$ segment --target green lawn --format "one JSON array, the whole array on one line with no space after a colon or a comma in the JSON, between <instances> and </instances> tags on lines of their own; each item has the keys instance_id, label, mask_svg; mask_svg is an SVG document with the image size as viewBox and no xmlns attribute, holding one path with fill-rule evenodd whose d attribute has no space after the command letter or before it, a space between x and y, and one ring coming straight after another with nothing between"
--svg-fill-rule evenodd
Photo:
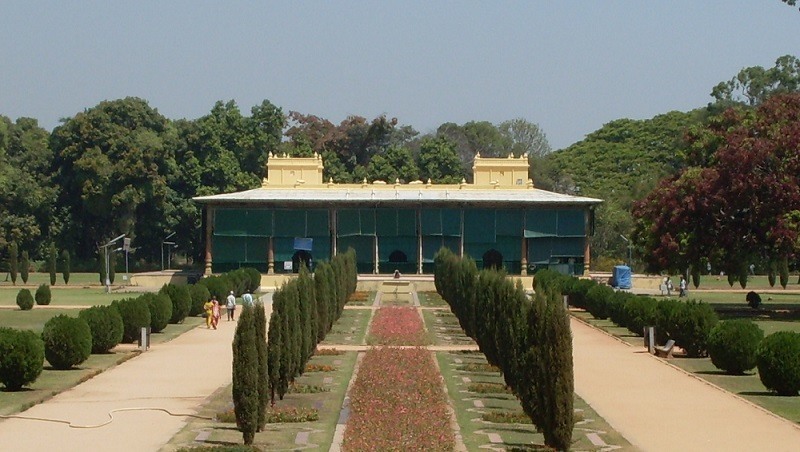
<instances>
[{"instance_id":1,"label":"green lawn","mask_svg":"<svg viewBox=\"0 0 800 452\"><path fill-rule=\"evenodd\" d=\"M59 286L55 286L51 288L51 301L50 306L82 306L109 305L114 300L139 296L141 293L128 292L128 293L119 292L107 294L103 288L59 288ZM20 289L19 287L10 287L4 286L0 288L0 306L16 306L16 297ZM35 293L35 289L30 289L33 296ZM35 304L33 310L36 310L37 306Z\"/></svg>"},{"instance_id":2,"label":"green lawn","mask_svg":"<svg viewBox=\"0 0 800 452\"><path fill-rule=\"evenodd\" d=\"M727 276L717 279L718 275L701 275L699 289L718 289L725 290L736 289L740 291L741 287L737 279L732 287L728 283ZM747 286L746 290L754 290L758 291L769 290L783 290L778 281L774 287L770 288L767 275L757 275L753 276L748 276ZM790 275L788 282L787 289L792 290L800 290L800 284L798 284L798 275ZM672 277L677 293L677 282L680 277ZM690 283L690 295L693 288L694 290L694 285Z\"/></svg>"},{"instance_id":3,"label":"green lawn","mask_svg":"<svg viewBox=\"0 0 800 452\"><path fill-rule=\"evenodd\" d=\"M79 287L91 285L97 286L101 285L99 277L99 273L71 273L68 286L71 287ZM50 277L49 273L34 272L29 274L29 278L26 286L37 286L43 284L50 284ZM0 273L0 287L14 287L11 280L9 273ZM54 287L64 286L63 274L57 273L56 283ZM124 273L116 273L114 282L118 285L123 284L123 279ZM21 277L18 273L17 277L16 286L23 285Z\"/></svg>"}]
</instances>

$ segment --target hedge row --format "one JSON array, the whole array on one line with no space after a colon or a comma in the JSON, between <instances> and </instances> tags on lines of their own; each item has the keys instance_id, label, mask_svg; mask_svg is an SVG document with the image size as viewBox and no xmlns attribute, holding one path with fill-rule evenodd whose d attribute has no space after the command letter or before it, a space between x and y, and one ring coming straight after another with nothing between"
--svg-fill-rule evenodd
<instances>
[{"instance_id":1,"label":"hedge row","mask_svg":"<svg viewBox=\"0 0 800 452\"><path fill-rule=\"evenodd\" d=\"M489 363L500 368L508 385L519 399L524 410L544 436L545 444L557 450L568 450L571 443L573 424L573 392L574 386L571 336L568 315L563 306L558 278L547 276L553 272L546 271L537 274L538 285L534 301L528 297L520 284L514 285L502 271L484 270L478 272L475 262L468 258L460 258L444 247L435 257L434 281L438 292L450 306L468 336L474 339Z\"/></svg>"},{"instance_id":2,"label":"hedge row","mask_svg":"<svg viewBox=\"0 0 800 452\"><path fill-rule=\"evenodd\" d=\"M224 300L232 290L236 296L240 296L246 292L252 293L257 291L260 286L261 280L261 274L256 268L240 268L219 275L215 275L199 280L196 285L201 285L207 288L211 296L215 297L219 300ZM208 300L207 297L204 302Z\"/></svg>"}]
</instances>

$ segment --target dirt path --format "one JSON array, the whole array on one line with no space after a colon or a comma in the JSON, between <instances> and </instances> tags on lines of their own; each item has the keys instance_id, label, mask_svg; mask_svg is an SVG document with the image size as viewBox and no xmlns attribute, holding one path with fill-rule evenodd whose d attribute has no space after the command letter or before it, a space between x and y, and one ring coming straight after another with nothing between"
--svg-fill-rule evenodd
<instances>
[{"instance_id":1,"label":"dirt path","mask_svg":"<svg viewBox=\"0 0 800 452\"><path fill-rule=\"evenodd\" d=\"M5 451L92 451L96 450L133 451L152 451L160 449L185 425L186 417L179 414L193 414L208 396L231 382L231 345L236 323L221 320L219 330L209 330L204 327L198 327L167 343L156 346L139 356L20 414L20 416L62 420L81 426L97 425L107 422L111 411L129 408L156 408L168 410L179 415L173 416L159 410L118 411L113 414L113 422L101 428L72 428L62 423L17 419L0 420L0 443ZM271 301L271 294L265 297L265 301ZM267 303L268 316L272 303Z\"/></svg>"},{"instance_id":2,"label":"dirt path","mask_svg":"<svg viewBox=\"0 0 800 452\"><path fill-rule=\"evenodd\" d=\"M632 347L574 318L571 321L573 336L573 357L575 373L575 391L632 444L645 451L754 451L759 450L782 451L796 451L800 446L800 427L782 418L776 416L734 395L671 366L651 355L643 348Z\"/></svg>"}]
</instances>

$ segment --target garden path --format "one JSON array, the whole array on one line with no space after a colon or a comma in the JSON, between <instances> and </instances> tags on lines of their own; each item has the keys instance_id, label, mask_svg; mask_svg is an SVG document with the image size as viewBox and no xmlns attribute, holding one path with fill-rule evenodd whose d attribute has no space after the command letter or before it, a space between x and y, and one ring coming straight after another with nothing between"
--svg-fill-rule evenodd
<instances>
[{"instance_id":1,"label":"garden path","mask_svg":"<svg viewBox=\"0 0 800 452\"><path fill-rule=\"evenodd\" d=\"M218 331L198 327L169 342L155 346L146 352L81 384L19 414L21 416L62 420L78 425L95 425L107 422L111 411L137 407L154 407L167 410L177 414L194 414L208 396L231 382L231 345L236 323L222 320ZM102 428L72 428L62 423L17 419L0 420L0 443L3 450L24 451L56 450L61 451L157 451L185 426L186 416L172 416L157 410L119 411L113 413L114 421ZM271 294L261 297L265 301L268 317L271 312Z\"/></svg>"},{"instance_id":2,"label":"garden path","mask_svg":"<svg viewBox=\"0 0 800 452\"><path fill-rule=\"evenodd\" d=\"M648 353L646 349L630 346L591 326L572 317L573 355L575 378L575 391L632 444L645 451L707 451L714 450L737 451L769 450L774 451L796 451L800 442L800 427L761 408L733 394L706 382Z\"/></svg>"}]
</instances>

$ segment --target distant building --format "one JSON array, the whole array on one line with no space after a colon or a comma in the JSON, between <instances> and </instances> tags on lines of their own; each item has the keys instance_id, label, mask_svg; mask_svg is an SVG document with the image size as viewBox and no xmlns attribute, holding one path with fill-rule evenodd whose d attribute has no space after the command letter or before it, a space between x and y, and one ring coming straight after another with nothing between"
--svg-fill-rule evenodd
<instances>
[{"instance_id":1,"label":"distant building","mask_svg":"<svg viewBox=\"0 0 800 452\"><path fill-rule=\"evenodd\" d=\"M304 158L269 155L268 176L259 188L240 192L193 198L205 206L206 273L221 272L242 266L251 266L268 273L297 272L299 262L318 262L351 248L356 250L359 273L432 273L434 256L440 248L447 247L457 254L471 256L480 267L505 267L510 274L525 274L539 268L554 268L564 273L583 274L590 264L589 236L593 233L594 208L602 200L567 195L536 189L528 176L528 158L475 158L472 183L442 185L419 181L403 184L398 181L379 181L357 184L339 184L323 181L323 163L320 156Z\"/></svg>"}]
</instances>

